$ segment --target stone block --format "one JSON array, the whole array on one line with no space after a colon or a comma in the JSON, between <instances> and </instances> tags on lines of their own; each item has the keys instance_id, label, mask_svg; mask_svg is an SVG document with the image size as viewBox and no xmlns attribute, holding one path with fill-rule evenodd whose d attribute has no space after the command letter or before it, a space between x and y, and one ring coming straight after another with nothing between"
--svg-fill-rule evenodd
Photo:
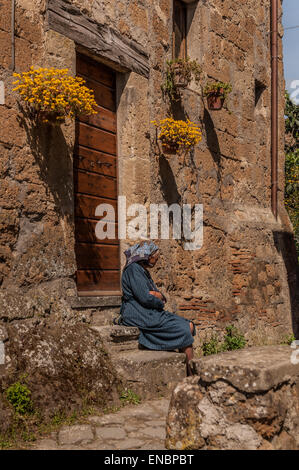
<instances>
[{"instance_id":1,"label":"stone block","mask_svg":"<svg viewBox=\"0 0 299 470\"><path fill-rule=\"evenodd\" d=\"M138 27L143 29L146 33L148 30L148 9L147 9L140 5L140 3L135 0L131 2L130 1L128 12L130 16L130 24L134 24L134 27Z\"/></svg>"},{"instance_id":2,"label":"stone block","mask_svg":"<svg viewBox=\"0 0 299 470\"><path fill-rule=\"evenodd\" d=\"M162 393L169 393L172 389L186 374L185 355L181 353L163 351L141 350L132 352L123 352L113 357L113 361L117 371L119 372L121 376L125 377L129 385L128 386L136 392L144 397L155 397Z\"/></svg>"},{"instance_id":3,"label":"stone block","mask_svg":"<svg viewBox=\"0 0 299 470\"><path fill-rule=\"evenodd\" d=\"M75 426L66 427L61 429L58 435L58 441L60 445L74 445L90 441L94 438L91 426L89 425L73 425Z\"/></svg>"},{"instance_id":4,"label":"stone block","mask_svg":"<svg viewBox=\"0 0 299 470\"><path fill-rule=\"evenodd\" d=\"M37 450L58 450L58 445L56 441L52 439L44 439L36 445L34 445L34 449Z\"/></svg>"},{"instance_id":5,"label":"stone block","mask_svg":"<svg viewBox=\"0 0 299 470\"><path fill-rule=\"evenodd\" d=\"M6 31L6 32L10 32L11 24L11 14L9 0L6 0L2 2L1 7L0 25L0 29Z\"/></svg>"},{"instance_id":6,"label":"stone block","mask_svg":"<svg viewBox=\"0 0 299 470\"><path fill-rule=\"evenodd\" d=\"M291 362L292 349L287 346L255 347L213 355L192 361L194 371L198 376L189 377L177 385L173 392L168 413L166 445L167 449L215 449L220 450L229 449L234 450L281 449L299 449L299 365Z\"/></svg>"},{"instance_id":7,"label":"stone block","mask_svg":"<svg viewBox=\"0 0 299 470\"><path fill-rule=\"evenodd\" d=\"M97 427L96 430L96 437L105 440L105 439L110 440L120 440L125 438L126 437L126 433L121 427L117 426L106 426L104 427Z\"/></svg>"},{"instance_id":8,"label":"stone block","mask_svg":"<svg viewBox=\"0 0 299 470\"><path fill-rule=\"evenodd\" d=\"M15 32L16 36L37 44L41 42L42 34L42 22L40 21L39 12L30 11L30 16L28 12L17 4L15 14Z\"/></svg>"},{"instance_id":9,"label":"stone block","mask_svg":"<svg viewBox=\"0 0 299 470\"><path fill-rule=\"evenodd\" d=\"M165 439L165 426L161 427L154 427L149 425L140 432L140 434L147 437L161 439Z\"/></svg>"},{"instance_id":10,"label":"stone block","mask_svg":"<svg viewBox=\"0 0 299 470\"><path fill-rule=\"evenodd\" d=\"M4 68L9 68L11 65L11 39L11 35L9 31L6 31L0 30L0 47L1 51L7 51L7 53L5 54L1 54L0 63L0 65Z\"/></svg>"},{"instance_id":11,"label":"stone block","mask_svg":"<svg viewBox=\"0 0 299 470\"><path fill-rule=\"evenodd\" d=\"M140 448L144 449L144 441L140 439L131 437L129 438L128 438L123 441L119 442L115 442L115 448L118 450L131 450L140 449Z\"/></svg>"},{"instance_id":12,"label":"stone block","mask_svg":"<svg viewBox=\"0 0 299 470\"><path fill-rule=\"evenodd\" d=\"M18 311L20 299L15 299L15 304L8 305L1 302L0 309L1 321L4 313L8 316L18 315L18 321L6 326L7 331L5 343L6 363L1 366L0 383L1 390L5 390L12 382L11 377L17 375L17 371L21 369L26 379L26 384L31 392L31 396L35 409L40 411L43 422L47 423L58 413L63 413L68 416L75 411L80 411L84 405L98 405L102 408L112 405L119 405L119 390L122 385L115 371L99 337L96 333L86 326L74 319L73 324L67 316L66 306L58 302L47 292L42 300L37 294L36 303L29 305L28 298L23 298L23 310ZM92 426L88 424L62 428L59 434L59 444L64 445L75 445L82 441L86 442L93 439ZM5 403L0 401L0 432L4 431L11 423L11 418L6 416L10 410ZM27 317L39 314L39 319L20 322L20 316L27 313ZM53 311L62 308L60 321ZM48 316L46 321L41 315ZM9 312L9 306L13 311Z\"/></svg>"}]
</instances>

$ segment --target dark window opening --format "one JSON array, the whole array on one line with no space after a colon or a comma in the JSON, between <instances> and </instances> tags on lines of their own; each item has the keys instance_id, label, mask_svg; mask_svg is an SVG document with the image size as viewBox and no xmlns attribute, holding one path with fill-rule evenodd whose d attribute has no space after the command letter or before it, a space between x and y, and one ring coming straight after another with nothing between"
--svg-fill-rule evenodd
<instances>
[{"instance_id":1,"label":"dark window opening","mask_svg":"<svg viewBox=\"0 0 299 470\"><path fill-rule=\"evenodd\" d=\"M187 43L186 39L187 19L187 9L186 4L179 0L174 0L173 19L173 59L179 58L186 59L187 55Z\"/></svg>"},{"instance_id":2,"label":"dark window opening","mask_svg":"<svg viewBox=\"0 0 299 470\"><path fill-rule=\"evenodd\" d=\"M256 79L255 80L255 105L256 107L258 103L262 94L266 87L263 83Z\"/></svg>"}]
</instances>

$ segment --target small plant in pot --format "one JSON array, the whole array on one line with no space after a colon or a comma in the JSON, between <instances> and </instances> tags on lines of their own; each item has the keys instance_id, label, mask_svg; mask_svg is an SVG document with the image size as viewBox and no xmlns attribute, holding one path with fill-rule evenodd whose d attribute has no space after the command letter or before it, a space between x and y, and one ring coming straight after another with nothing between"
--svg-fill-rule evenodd
<instances>
[{"instance_id":1,"label":"small plant in pot","mask_svg":"<svg viewBox=\"0 0 299 470\"><path fill-rule=\"evenodd\" d=\"M227 95L232 91L232 87L230 83L222 82L216 82L212 83L209 83L205 86L203 91L205 96L207 96L208 108L212 110L218 110L222 109L224 101Z\"/></svg>"},{"instance_id":2,"label":"small plant in pot","mask_svg":"<svg viewBox=\"0 0 299 470\"><path fill-rule=\"evenodd\" d=\"M193 77L196 83L198 83L200 78L201 68L197 61L198 60L190 60L190 58L185 59L180 58L172 60L166 60L167 67L166 72L166 77L164 82L161 87L164 94L168 95L169 99L173 100L177 100L179 96L179 90L187 87L190 83Z\"/></svg>"},{"instance_id":3,"label":"small plant in pot","mask_svg":"<svg viewBox=\"0 0 299 470\"><path fill-rule=\"evenodd\" d=\"M167 155L174 154L180 151L188 151L200 141L202 137L201 129L193 122L188 119L187 121L175 120L171 117L156 121L151 121L159 130L158 140L161 140L163 153Z\"/></svg>"},{"instance_id":4,"label":"small plant in pot","mask_svg":"<svg viewBox=\"0 0 299 470\"><path fill-rule=\"evenodd\" d=\"M45 123L51 125L58 125L65 121L65 117L74 117L81 114L88 115L98 113L94 108L96 104L94 97L93 91L84 85L85 81L82 77L73 77L68 74L68 69L43 68L34 69L32 65L30 70L21 74L15 73L13 75L18 78L13 84L18 84L13 90L19 92L20 96L25 102L30 116L34 118L37 123Z\"/></svg>"}]
</instances>

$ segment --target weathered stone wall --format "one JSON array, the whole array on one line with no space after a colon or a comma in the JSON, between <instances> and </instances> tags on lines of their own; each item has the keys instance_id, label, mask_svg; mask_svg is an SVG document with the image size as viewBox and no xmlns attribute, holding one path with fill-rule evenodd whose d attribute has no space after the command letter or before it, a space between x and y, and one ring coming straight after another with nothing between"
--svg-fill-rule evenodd
<instances>
[{"instance_id":1,"label":"weathered stone wall","mask_svg":"<svg viewBox=\"0 0 299 470\"><path fill-rule=\"evenodd\" d=\"M14 403L9 403L5 393L10 386L20 383L28 388L32 405L31 411L35 414L36 424L46 423L55 417L67 416L74 412L86 411L87 407L96 406L103 409L108 406L120 405L119 396L125 385L117 373L104 347L100 336L85 324L70 325L65 322L57 322L55 317L53 322L37 319L16 322L5 327L0 327L0 340L4 342L6 357L5 364L0 363L0 435L13 429L14 419L14 406L24 402L24 396L17 390Z\"/></svg>"},{"instance_id":2,"label":"weathered stone wall","mask_svg":"<svg viewBox=\"0 0 299 470\"><path fill-rule=\"evenodd\" d=\"M14 87L11 66L11 27L10 23L11 7L9 2L5 2L1 9L5 13L2 17L1 32L7 55L2 55L1 78L5 84L5 104L0 107L2 127L1 132L1 208L0 212L1 224L1 273L0 277L1 289L1 319L5 321L35 316L46 316L55 310L61 313L61 318L69 317L69 310L64 299L70 286L73 286L72 277L76 269L75 264L73 232L73 204L72 153L74 137L74 124L68 121L63 128L40 128L33 125L17 98L17 93L12 91ZM44 32L44 23L45 6L43 2L16 2L15 27L16 32L15 45L15 72L27 71L32 66L47 66L68 67L73 74L75 70L72 51L73 44L66 38L56 39L51 31Z\"/></svg>"},{"instance_id":3,"label":"weathered stone wall","mask_svg":"<svg viewBox=\"0 0 299 470\"><path fill-rule=\"evenodd\" d=\"M286 346L252 347L241 351L228 352L193 361L194 369L198 375L184 379L173 391L167 419L166 447L170 449L235 450L299 450L299 365L291 363L291 349Z\"/></svg>"},{"instance_id":4,"label":"weathered stone wall","mask_svg":"<svg viewBox=\"0 0 299 470\"><path fill-rule=\"evenodd\" d=\"M187 115L201 126L204 137L195 150L187 156L185 166L176 155L169 160L159 154L150 120L164 117L167 110L161 91L166 59L171 58L172 0L162 0L86 2L77 0L71 2L87 18L113 29L142 48L149 57L149 77L110 62L118 72L118 130L119 194L127 196L127 204L134 202L145 204L156 203L203 203L204 227L203 247L197 251L184 250L182 241L160 241L162 255L154 276L169 298L168 308L195 320L201 328L215 330L230 322L238 323L243 332L254 330L256 343L266 336L274 341L284 333L290 332L298 314L298 300L296 296L296 270L291 225L283 204L284 184L284 83L282 57L282 27L279 23L279 125L278 218L276 222L271 210L270 113L271 98L270 21L270 1L202 1L189 5L187 47L190 58L199 60L203 70L201 83L183 91L182 102L172 110L177 118ZM11 59L10 2L2 2L0 33L2 50L8 51L0 59L0 79L5 81L6 105L0 105L0 118L3 123L0 140L1 145L0 232L1 299L6 303L0 315L1 319L7 319L9 310L15 319L32 316L32 301L24 305L23 298L33 298L36 289L53 292L45 311L65 311L64 297L76 295L75 280L72 155L74 140L74 122L68 121L57 129L33 128L18 104L16 92L12 92L14 78L9 68ZM76 45L73 40L48 27L45 1L17 0L16 5L16 72L28 70L31 65L66 67L74 74ZM210 79L231 81L233 88L222 111L210 112L201 92L204 85ZM255 108L255 80L262 82L266 87ZM202 304L197 310L187 305L193 297L201 298ZM121 241L121 252L126 247L128 240ZM89 311L78 316L89 319ZM182 303L187 304L184 311L179 309Z\"/></svg>"}]
</instances>

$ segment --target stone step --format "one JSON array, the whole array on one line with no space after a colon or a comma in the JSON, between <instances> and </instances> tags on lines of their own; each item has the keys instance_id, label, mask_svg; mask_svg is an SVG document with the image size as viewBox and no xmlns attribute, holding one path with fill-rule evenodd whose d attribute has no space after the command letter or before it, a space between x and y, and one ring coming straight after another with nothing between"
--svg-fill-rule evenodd
<instances>
[{"instance_id":1,"label":"stone step","mask_svg":"<svg viewBox=\"0 0 299 470\"><path fill-rule=\"evenodd\" d=\"M112 326L113 324L113 319L118 318L119 314L120 307L104 307L102 308L97 308L95 312L93 312L92 319L92 325L97 326Z\"/></svg>"},{"instance_id":2,"label":"stone step","mask_svg":"<svg viewBox=\"0 0 299 470\"><path fill-rule=\"evenodd\" d=\"M186 375L185 354L169 351L159 351L140 349L138 347L139 329L135 327L119 326L121 325L99 326L94 325L90 327L99 334L107 351L110 355L115 368L126 384L126 387L141 396L143 399L169 395L178 382L182 380Z\"/></svg>"},{"instance_id":3,"label":"stone step","mask_svg":"<svg viewBox=\"0 0 299 470\"><path fill-rule=\"evenodd\" d=\"M138 345L139 329L136 327L131 327L115 325L104 326L100 326L92 325L91 328L98 333L101 337L109 353L131 350L138 350Z\"/></svg>"},{"instance_id":4,"label":"stone step","mask_svg":"<svg viewBox=\"0 0 299 470\"><path fill-rule=\"evenodd\" d=\"M121 296L116 294L114 295L88 296L68 297L68 302L72 309L83 310L88 310L91 315L91 324L98 326L113 325L113 319L119 316L121 305Z\"/></svg>"},{"instance_id":5,"label":"stone step","mask_svg":"<svg viewBox=\"0 0 299 470\"><path fill-rule=\"evenodd\" d=\"M186 373L185 354L169 351L137 350L112 354L112 361L119 374L126 379L127 386L136 393L143 397L141 399L163 396L168 396L179 382L186 377Z\"/></svg>"}]
</instances>

